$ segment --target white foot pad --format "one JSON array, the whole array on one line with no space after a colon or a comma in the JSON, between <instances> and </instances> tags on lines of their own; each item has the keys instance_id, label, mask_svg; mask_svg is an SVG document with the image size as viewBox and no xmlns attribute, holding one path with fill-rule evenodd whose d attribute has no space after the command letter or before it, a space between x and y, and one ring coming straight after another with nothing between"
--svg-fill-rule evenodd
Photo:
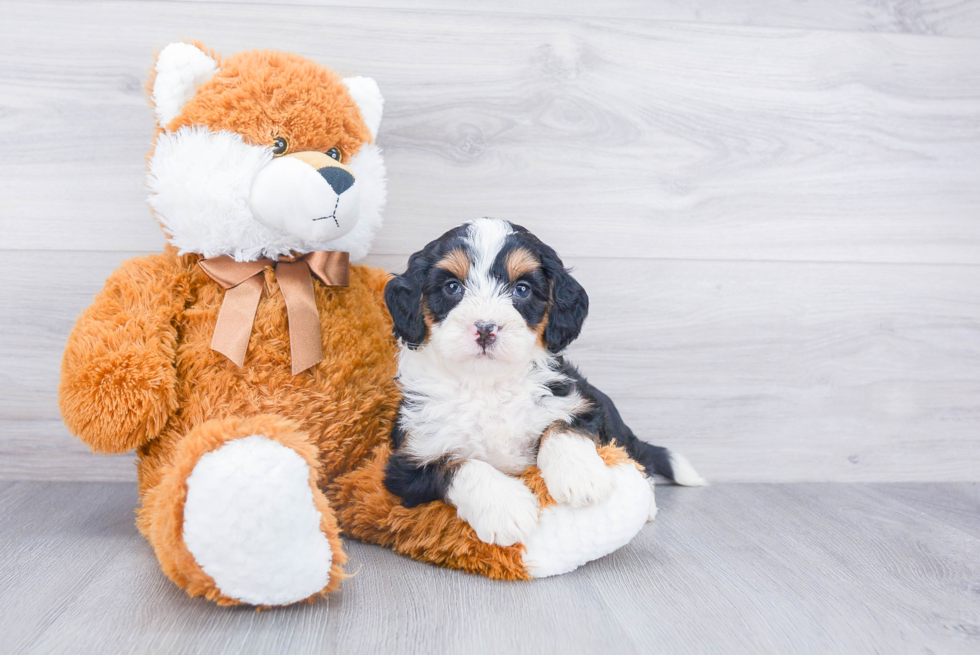
<instances>
[{"instance_id":1,"label":"white foot pad","mask_svg":"<svg viewBox=\"0 0 980 655\"><path fill-rule=\"evenodd\" d=\"M213 579L223 594L253 605L282 605L305 599L324 588L329 580L332 558L330 544L320 528L321 515L315 506L309 482L310 469L304 459L293 450L263 436L254 435L232 441L201 457L187 481L188 492L184 512L184 539L186 546L202 569Z\"/></svg>"},{"instance_id":2,"label":"white foot pad","mask_svg":"<svg viewBox=\"0 0 980 655\"><path fill-rule=\"evenodd\" d=\"M538 578L566 573L588 562L611 553L629 542L642 528L650 516L652 507L652 489L647 479L632 463L610 468L614 481L613 489L605 500L591 506L578 508L567 505L554 505L542 511L538 526L524 543L527 549L523 561L531 575Z\"/></svg>"}]
</instances>

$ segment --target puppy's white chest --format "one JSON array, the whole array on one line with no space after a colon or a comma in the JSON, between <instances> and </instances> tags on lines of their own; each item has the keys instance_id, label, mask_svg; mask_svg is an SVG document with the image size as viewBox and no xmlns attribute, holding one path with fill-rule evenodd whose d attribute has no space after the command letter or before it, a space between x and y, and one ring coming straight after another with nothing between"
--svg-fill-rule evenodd
<instances>
[{"instance_id":1,"label":"puppy's white chest","mask_svg":"<svg viewBox=\"0 0 980 655\"><path fill-rule=\"evenodd\" d=\"M424 461L450 454L458 457L480 459L507 473L516 475L535 462L538 443L541 435L546 428L557 420L569 420L573 405L566 399L543 394L537 385L458 387L453 393L438 397L429 397L420 415L425 414L425 418L404 426L411 434L409 444L415 455Z\"/></svg>"}]
</instances>

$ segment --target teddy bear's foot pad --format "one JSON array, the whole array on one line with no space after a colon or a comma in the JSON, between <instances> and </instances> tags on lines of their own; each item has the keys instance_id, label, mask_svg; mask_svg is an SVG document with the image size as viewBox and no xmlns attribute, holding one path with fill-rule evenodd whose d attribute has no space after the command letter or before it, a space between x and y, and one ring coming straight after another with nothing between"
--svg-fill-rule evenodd
<instances>
[{"instance_id":1,"label":"teddy bear's foot pad","mask_svg":"<svg viewBox=\"0 0 980 655\"><path fill-rule=\"evenodd\" d=\"M653 489L646 477L631 462L610 468L615 483L611 494L602 501L587 507L574 507L567 505L553 505L543 510L537 528L523 544L527 547L523 562L531 576L538 578L567 573L588 562L611 553L630 541L651 517L653 506Z\"/></svg>"},{"instance_id":2,"label":"teddy bear's foot pad","mask_svg":"<svg viewBox=\"0 0 980 655\"><path fill-rule=\"evenodd\" d=\"M184 512L183 536L187 548L203 571L209 575L224 595L253 605L282 605L305 599L322 590L330 581L332 553L328 538L321 530L321 515L314 502L309 465L295 450L260 435L253 435L233 440L201 457L187 480L187 497Z\"/></svg>"}]
</instances>

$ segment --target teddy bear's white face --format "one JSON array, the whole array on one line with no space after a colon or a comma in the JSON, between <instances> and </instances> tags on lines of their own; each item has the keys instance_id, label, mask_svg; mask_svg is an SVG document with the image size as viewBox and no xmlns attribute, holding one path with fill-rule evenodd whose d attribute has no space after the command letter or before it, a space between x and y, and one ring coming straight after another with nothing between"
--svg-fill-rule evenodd
<instances>
[{"instance_id":1,"label":"teddy bear's white face","mask_svg":"<svg viewBox=\"0 0 980 655\"><path fill-rule=\"evenodd\" d=\"M251 189L250 206L255 217L267 225L289 234L297 235L310 242L322 242L334 240L350 232L357 222L360 211L360 192L362 187L353 171L327 154L316 152L308 152L295 155L287 154L264 166L256 176Z\"/></svg>"},{"instance_id":2,"label":"teddy bear's white face","mask_svg":"<svg viewBox=\"0 0 980 655\"><path fill-rule=\"evenodd\" d=\"M196 253L209 257L228 255L239 261L303 254L319 250L348 251L354 261L366 255L380 223L385 199L385 170L379 149L372 143L362 143L354 156L346 157L336 149L320 152L290 152L289 144L282 139L270 145L252 145L236 132L186 125L172 131L165 130L199 88L218 71L218 63L191 44L179 43L166 47L158 57L153 93L158 123L165 131L159 135L147 172L148 200L166 232L170 242L183 253ZM383 101L376 84L368 78L348 78L343 81L373 136L377 134Z\"/></svg>"}]
</instances>

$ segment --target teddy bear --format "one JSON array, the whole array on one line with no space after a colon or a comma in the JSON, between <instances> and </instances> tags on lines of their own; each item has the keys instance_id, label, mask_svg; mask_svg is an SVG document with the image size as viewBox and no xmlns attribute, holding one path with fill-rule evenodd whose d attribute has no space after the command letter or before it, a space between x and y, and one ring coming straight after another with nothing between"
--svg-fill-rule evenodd
<instances>
[{"instance_id":1,"label":"teddy bear","mask_svg":"<svg viewBox=\"0 0 980 655\"><path fill-rule=\"evenodd\" d=\"M653 488L621 449L603 445L599 451L617 483L602 505L575 507L555 503L534 466L519 478L537 495L541 509L538 525L524 544L484 543L453 507L437 501L409 508L385 488L384 475L400 394L396 378L397 346L383 296L389 273L354 263L365 257L381 224L386 195L386 170L376 141L384 100L372 78L342 77L311 59L276 51L246 51L223 59L200 43L179 42L159 51L147 87L157 123L145 178L149 205L167 240L163 253L126 260L110 277L71 332L62 361L59 404L67 428L97 453L136 451L140 502L136 521L167 576L192 596L203 596L222 605L276 606L317 599L340 586L346 558L340 536L385 546L418 560L504 580L525 580L569 571L626 544L648 520Z\"/></svg>"}]
</instances>

